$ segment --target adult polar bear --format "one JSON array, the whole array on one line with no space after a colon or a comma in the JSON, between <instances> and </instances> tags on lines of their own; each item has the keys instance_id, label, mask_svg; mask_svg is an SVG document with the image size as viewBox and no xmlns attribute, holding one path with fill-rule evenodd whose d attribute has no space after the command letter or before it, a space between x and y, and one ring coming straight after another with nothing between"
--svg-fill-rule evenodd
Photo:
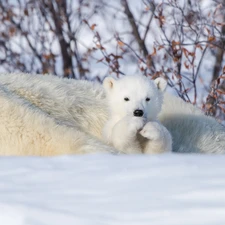
<instances>
[{"instance_id":1,"label":"adult polar bear","mask_svg":"<svg viewBox=\"0 0 225 225\"><path fill-rule=\"evenodd\" d=\"M106 117L105 111L100 109L105 105L99 100L102 98L100 93L95 89L93 85L84 82L84 86L80 83L75 87L65 80L65 82L55 77L47 76L33 76L25 74L16 75L14 74L2 74L0 85L0 103L1 107L0 122L0 155L25 155L48 156L66 154L80 154L98 152L105 152L118 153L115 149L105 144L93 136L89 134L85 130L95 134L96 137L100 136L100 131L103 118ZM96 102L89 98L84 98L84 93L92 97L96 96ZM90 115L91 111L95 115ZM97 114L101 118L96 118Z\"/></svg>"},{"instance_id":2,"label":"adult polar bear","mask_svg":"<svg viewBox=\"0 0 225 225\"><path fill-rule=\"evenodd\" d=\"M117 153L117 150L104 144L101 135L102 129L108 117L105 96L102 86L86 81L82 81L63 79L53 76L46 76L23 74L0 74L0 102L1 106L0 127L1 132L0 139L0 155L46 155L73 154L95 152L110 152ZM214 119L203 115L201 111L195 107L182 101L182 100L165 93L163 108L159 117L162 124L171 132L173 139L173 151L178 152L225 153L225 130L223 126L218 123Z\"/></svg>"}]
</instances>

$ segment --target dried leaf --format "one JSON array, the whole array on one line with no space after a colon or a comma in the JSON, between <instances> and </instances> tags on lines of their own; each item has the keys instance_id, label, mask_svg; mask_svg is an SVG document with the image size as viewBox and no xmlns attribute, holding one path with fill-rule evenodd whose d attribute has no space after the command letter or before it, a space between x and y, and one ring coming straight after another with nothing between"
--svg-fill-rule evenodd
<instances>
[{"instance_id":1,"label":"dried leaf","mask_svg":"<svg viewBox=\"0 0 225 225\"><path fill-rule=\"evenodd\" d=\"M92 24L90 28L92 29L90 30L94 30L97 25L96 24Z\"/></svg>"},{"instance_id":2,"label":"dried leaf","mask_svg":"<svg viewBox=\"0 0 225 225\"><path fill-rule=\"evenodd\" d=\"M124 45L125 44L121 41L117 41L117 42L119 46L119 47L123 47Z\"/></svg>"},{"instance_id":3,"label":"dried leaf","mask_svg":"<svg viewBox=\"0 0 225 225\"><path fill-rule=\"evenodd\" d=\"M185 48L183 46L182 51L184 54L187 59L188 57L188 55L189 51Z\"/></svg>"},{"instance_id":4,"label":"dried leaf","mask_svg":"<svg viewBox=\"0 0 225 225\"><path fill-rule=\"evenodd\" d=\"M190 52L185 48L183 46L182 50L183 52L187 59L188 57L189 56L195 57L193 56L195 56L195 52Z\"/></svg>"},{"instance_id":5,"label":"dried leaf","mask_svg":"<svg viewBox=\"0 0 225 225\"><path fill-rule=\"evenodd\" d=\"M158 48L158 50L160 50L164 48L163 44L162 46L161 44Z\"/></svg>"},{"instance_id":6,"label":"dried leaf","mask_svg":"<svg viewBox=\"0 0 225 225\"><path fill-rule=\"evenodd\" d=\"M122 60L123 57L119 55L115 55L113 54L114 59L116 59L116 60L121 58Z\"/></svg>"},{"instance_id":7,"label":"dried leaf","mask_svg":"<svg viewBox=\"0 0 225 225\"><path fill-rule=\"evenodd\" d=\"M208 39L209 42L211 42L215 40L216 38L213 36L209 36Z\"/></svg>"},{"instance_id":8,"label":"dried leaf","mask_svg":"<svg viewBox=\"0 0 225 225\"><path fill-rule=\"evenodd\" d=\"M98 60L97 63L101 62L105 59L103 58L102 58Z\"/></svg>"},{"instance_id":9,"label":"dried leaf","mask_svg":"<svg viewBox=\"0 0 225 225\"><path fill-rule=\"evenodd\" d=\"M189 55L193 57L195 56L195 52L189 52Z\"/></svg>"},{"instance_id":10,"label":"dried leaf","mask_svg":"<svg viewBox=\"0 0 225 225\"><path fill-rule=\"evenodd\" d=\"M185 60L184 64L186 69L189 69L190 67L190 66Z\"/></svg>"},{"instance_id":11,"label":"dried leaf","mask_svg":"<svg viewBox=\"0 0 225 225\"><path fill-rule=\"evenodd\" d=\"M172 43L172 45L173 47L177 45L180 45L180 42L178 40L177 42L173 40Z\"/></svg>"},{"instance_id":12,"label":"dried leaf","mask_svg":"<svg viewBox=\"0 0 225 225\"><path fill-rule=\"evenodd\" d=\"M212 35L211 34L210 30L206 27L205 28L208 33L208 35Z\"/></svg>"},{"instance_id":13,"label":"dried leaf","mask_svg":"<svg viewBox=\"0 0 225 225\"><path fill-rule=\"evenodd\" d=\"M155 47L154 46L154 50L152 54L150 55L152 56L156 55L157 52Z\"/></svg>"},{"instance_id":14,"label":"dried leaf","mask_svg":"<svg viewBox=\"0 0 225 225\"><path fill-rule=\"evenodd\" d=\"M159 18L161 26L162 25L165 23L165 17L164 16L160 16Z\"/></svg>"},{"instance_id":15,"label":"dried leaf","mask_svg":"<svg viewBox=\"0 0 225 225\"><path fill-rule=\"evenodd\" d=\"M220 89L217 89L216 92L220 94L225 95L225 91Z\"/></svg>"},{"instance_id":16,"label":"dried leaf","mask_svg":"<svg viewBox=\"0 0 225 225\"><path fill-rule=\"evenodd\" d=\"M10 36L14 36L16 32L16 28L15 27L11 27L10 26L9 31Z\"/></svg>"},{"instance_id":17,"label":"dried leaf","mask_svg":"<svg viewBox=\"0 0 225 225\"><path fill-rule=\"evenodd\" d=\"M196 48L201 48L199 49L203 50L203 48L199 43L198 45L197 43Z\"/></svg>"},{"instance_id":18,"label":"dried leaf","mask_svg":"<svg viewBox=\"0 0 225 225\"><path fill-rule=\"evenodd\" d=\"M179 60L179 58L175 57L173 59L174 62L178 62Z\"/></svg>"},{"instance_id":19,"label":"dried leaf","mask_svg":"<svg viewBox=\"0 0 225 225\"><path fill-rule=\"evenodd\" d=\"M49 60L54 58L54 55L52 54L43 54L43 58L46 58L44 59Z\"/></svg>"}]
</instances>

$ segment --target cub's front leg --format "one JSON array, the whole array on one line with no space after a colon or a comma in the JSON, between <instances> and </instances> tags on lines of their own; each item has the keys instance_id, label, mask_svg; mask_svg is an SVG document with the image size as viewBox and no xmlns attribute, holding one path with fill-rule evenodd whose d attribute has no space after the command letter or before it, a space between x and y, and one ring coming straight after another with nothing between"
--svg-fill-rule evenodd
<instances>
[{"instance_id":1,"label":"cub's front leg","mask_svg":"<svg viewBox=\"0 0 225 225\"><path fill-rule=\"evenodd\" d=\"M143 128L140 132L141 136L142 136L145 138L143 146L143 153L147 154L151 154L158 153L168 152L172 151L172 138L170 133L169 132L161 123L155 121L153 122L148 122Z\"/></svg>"},{"instance_id":2,"label":"cub's front leg","mask_svg":"<svg viewBox=\"0 0 225 225\"><path fill-rule=\"evenodd\" d=\"M142 149L140 143L137 138L137 134L144 126L144 119L140 117L125 117L118 122L117 122L113 128L112 133L112 142L113 146L119 150L124 153L130 154L131 153L142 153Z\"/></svg>"}]
</instances>

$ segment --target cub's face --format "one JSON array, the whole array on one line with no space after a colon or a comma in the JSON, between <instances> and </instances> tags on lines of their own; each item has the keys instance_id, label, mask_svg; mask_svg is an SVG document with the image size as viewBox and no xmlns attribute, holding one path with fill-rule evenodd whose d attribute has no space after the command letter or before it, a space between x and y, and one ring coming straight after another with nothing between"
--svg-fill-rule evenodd
<instances>
[{"instance_id":1,"label":"cub's face","mask_svg":"<svg viewBox=\"0 0 225 225\"><path fill-rule=\"evenodd\" d=\"M156 79L155 81L151 81L148 77L134 75L132 76L127 76L123 77L118 80L116 80L110 77L105 78L103 85L106 91L107 98L112 115L116 115L120 117L129 116L143 117L149 120L154 120L157 116L161 109L163 98L162 92L166 87L166 82L161 78Z\"/></svg>"}]
</instances>

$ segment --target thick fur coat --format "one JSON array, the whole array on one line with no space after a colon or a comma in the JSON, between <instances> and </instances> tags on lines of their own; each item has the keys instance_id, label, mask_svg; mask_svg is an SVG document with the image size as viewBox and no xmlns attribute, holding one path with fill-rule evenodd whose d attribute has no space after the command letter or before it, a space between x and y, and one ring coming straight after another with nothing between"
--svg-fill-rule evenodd
<instances>
[{"instance_id":1,"label":"thick fur coat","mask_svg":"<svg viewBox=\"0 0 225 225\"><path fill-rule=\"evenodd\" d=\"M109 117L103 129L103 138L110 144L121 151L124 151L128 153L142 153L149 154L170 152L172 149L172 137L168 130L162 125L158 119L158 115L161 110L163 101L163 93L168 83L163 78L158 78L153 81L148 78L149 77L134 75L129 76L125 76L119 79L114 79L110 77L105 78L103 84L106 94L106 103L109 107Z\"/></svg>"},{"instance_id":2,"label":"thick fur coat","mask_svg":"<svg viewBox=\"0 0 225 225\"><path fill-rule=\"evenodd\" d=\"M100 152L120 153L116 149L105 144L101 134L104 125L108 118L108 113L107 104L104 91L101 85L95 84L93 82L62 79L55 76L48 76L24 74L0 74L0 102L1 106L0 127L0 155L30 155L47 156L63 154L78 154ZM225 128L214 119L203 115L201 111L190 104L184 102L176 97L165 94L163 107L159 117L162 124L169 130L172 135L173 141L173 151L178 152L224 153L225 153Z\"/></svg>"}]
</instances>

